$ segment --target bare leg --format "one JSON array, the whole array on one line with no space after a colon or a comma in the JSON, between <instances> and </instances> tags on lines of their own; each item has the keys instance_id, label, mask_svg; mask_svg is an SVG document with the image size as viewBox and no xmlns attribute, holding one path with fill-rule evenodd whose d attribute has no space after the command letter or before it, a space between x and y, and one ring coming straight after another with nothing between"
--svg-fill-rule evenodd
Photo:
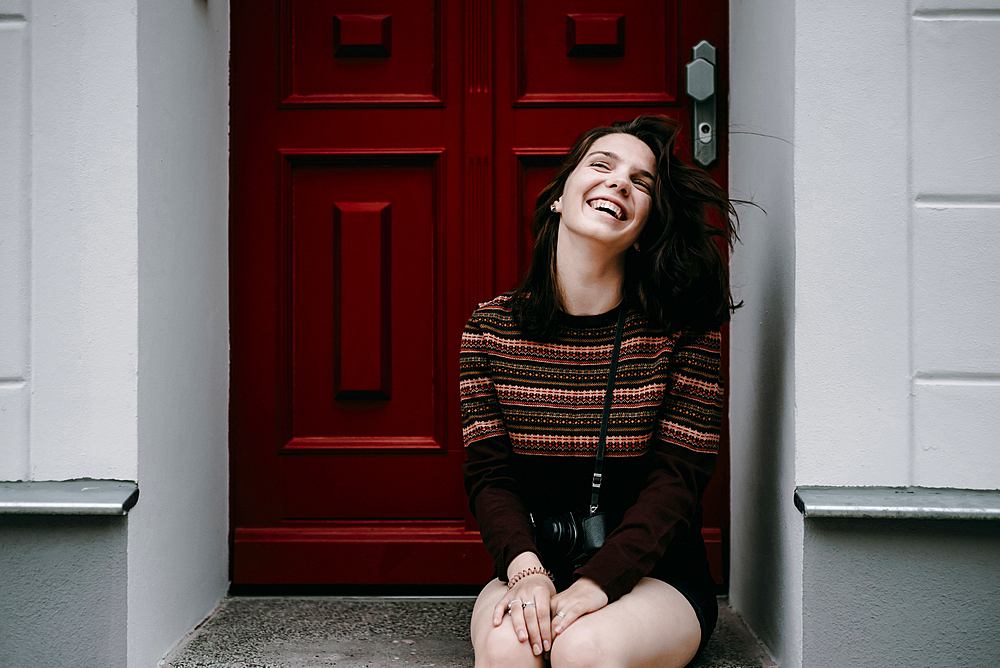
<instances>
[{"instance_id":1,"label":"bare leg","mask_svg":"<svg viewBox=\"0 0 1000 668\"><path fill-rule=\"evenodd\" d=\"M508 614L499 627L493 627L492 616L495 607L507 591L506 585L495 578L481 592L474 607L471 624L472 641L475 652L475 664L476 668L508 667L540 668L544 665L541 657L533 656L530 642L519 642Z\"/></svg>"},{"instance_id":2,"label":"bare leg","mask_svg":"<svg viewBox=\"0 0 1000 668\"><path fill-rule=\"evenodd\" d=\"M551 655L551 668L599 667L604 668L683 668L694 656L701 641L701 631L697 616L688 600L673 587L661 581L644 577L631 592L612 604L580 618L553 641Z\"/></svg>"}]
</instances>

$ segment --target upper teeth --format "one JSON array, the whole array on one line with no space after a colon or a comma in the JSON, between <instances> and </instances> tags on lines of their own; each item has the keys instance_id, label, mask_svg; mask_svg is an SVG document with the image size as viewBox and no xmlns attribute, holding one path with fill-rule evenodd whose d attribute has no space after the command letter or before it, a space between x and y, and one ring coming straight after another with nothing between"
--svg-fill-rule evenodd
<instances>
[{"instance_id":1,"label":"upper teeth","mask_svg":"<svg viewBox=\"0 0 1000 668\"><path fill-rule=\"evenodd\" d=\"M618 219L622 219L622 210L616 203L603 199L595 199L588 203L593 209L606 211Z\"/></svg>"}]
</instances>

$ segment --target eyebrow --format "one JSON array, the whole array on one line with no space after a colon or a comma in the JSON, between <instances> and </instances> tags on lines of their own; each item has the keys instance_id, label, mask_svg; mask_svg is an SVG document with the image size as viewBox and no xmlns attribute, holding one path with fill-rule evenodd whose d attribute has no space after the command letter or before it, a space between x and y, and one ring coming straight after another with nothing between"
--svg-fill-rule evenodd
<instances>
[{"instance_id":1,"label":"eyebrow","mask_svg":"<svg viewBox=\"0 0 1000 668\"><path fill-rule=\"evenodd\" d=\"M607 151L593 151L587 155L587 159L588 158L594 155L604 155L609 157L613 159L621 161L621 157L617 154L613 152ZM638 175L646 177L652 181L655 181L655 177L647 171L643 170L638 170Z\"/></svg>"}]
</instances>

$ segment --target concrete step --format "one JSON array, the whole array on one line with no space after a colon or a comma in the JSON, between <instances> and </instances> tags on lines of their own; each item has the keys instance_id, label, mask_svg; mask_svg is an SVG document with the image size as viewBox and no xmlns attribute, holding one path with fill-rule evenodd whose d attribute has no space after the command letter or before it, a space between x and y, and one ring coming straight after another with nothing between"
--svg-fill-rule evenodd
<instances>
[{"instance_id":1,"label":"concrete step","mask_svg":"<svg viewBox=\"0 0 1000 668\"><path fill-rule=\"evenodd\" d=\"M473 655L468 632L474 597L380 597L286 596L254 597L227 597L215 612L176 647L160 664L164 668L313 668L335 666L340 668L415 667L456 668L473 666ZM720 621L705 652L692 666L698 668L776 668L765 651L724 599L720 599Z\"/></svg>"}]
</instances>

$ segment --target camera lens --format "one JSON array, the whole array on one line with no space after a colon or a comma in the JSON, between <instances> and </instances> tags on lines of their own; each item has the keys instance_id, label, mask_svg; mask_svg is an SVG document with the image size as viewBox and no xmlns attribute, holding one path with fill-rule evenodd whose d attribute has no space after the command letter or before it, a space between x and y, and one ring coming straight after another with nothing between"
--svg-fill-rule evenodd
<instances>
[{"instance_id":1,"label":"camera lens","mask_svg":"<svg viewBox=\"0 0 1000 668\"><path fill-rule=\"evenodd\" d=\"M560 557L569 557L577 550L578 530L576 524L568 513L567 515L545 519L538 523L536 530L536 541L541 550Z\"/></svg>"}]
</instances>

